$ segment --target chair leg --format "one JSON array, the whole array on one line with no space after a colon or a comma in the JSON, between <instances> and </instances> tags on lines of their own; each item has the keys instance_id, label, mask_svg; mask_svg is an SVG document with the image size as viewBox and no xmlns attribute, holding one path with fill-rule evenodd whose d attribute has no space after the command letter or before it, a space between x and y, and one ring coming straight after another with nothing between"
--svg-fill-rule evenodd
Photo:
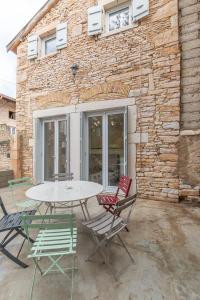
<instances>
[{"instance_id":1,"label":"chair leg","mask_svg":"<svg viewBox=\"0 0 200 300\"><path fill-rule=\"evenodd\" d=\"M1 246L0 251L4 254L11 260L23 268L27 268L29 266L14 256L8 251L3 247L1 245L0 248Z\"/></svg>"},{"instance_id":2,"label":"chair leg","mask_svg":"<svg viewBox=\"0 0 200 300\"><path fill-rule=\"evenodd\" d=\"M37 266L35 265L33 277L32 282L31 289L29 297L29 300L32 300L33 293L33 289L34 287L36 274L37 268Z\"/></svg>"},{"instance_id":3,"label":"chair leg","mask_svg":"<svg viewBox=\"0 0 200 300\"><path fill-rule=\"evenodd\" d=\"M133 258L125 244L121 238L119 234L117 235L119 239L125 250L130 258L132 262L132 263L136 263L135 262Z\"/></svg>"},{"instance_id":4,"label":"chair leg","mask_svg":"<svg viewBox=\"0 0 200 300\"><path fill-rule=\"evenodd\" d=\"M36 242L31 238L27 236L27 235L23 233L24 232L19 229L15 229L18 233L19 234L24 237L24 238L28 240L32 243Z\"/></svg>"},{"instance_id":5,"label":"chair leg","mask_svg":"<svg viewBox=\"0 0 200 300\"><path fill-rule=\"evenodd\" d=\"M96 245L94 249L91 254L90 254L86 260L86 261L90 261L93 256L95 255L98 250L99 252L100 253L102 257L104 262L105 262L106 258L104 252L103 254L102 248L105 244L106 243L105 239L99 240L95 234L94 235L92 234L94 241Z\"/></svg>"},{"instance_id":6,"label":"chair leg","mask_svg":"<svg viewBox=\"0 0 200 300\"><path fill-rule=\"evenodd\" d=\"M83 214L85 221L87 221L87 219L84 209L84 205L80 199L80 204Z\"/></svg>"},{"instance_id":7,"label":"chair leg","mask_svg":"<svg viewBox=\"0 0 200 300\"><path fill-rule=\"evenodd\" d=\"M75 255L73 255L72 260L72 272L71 277L72 275L71 282L71 291L70 300L74 299L73 298L73 294L74 284L74 277L75 263Z\"/></svg>"},{"instance_id":8,"label":"chair leg","mask_svg":"<svg viewBox=\"0 0 200 300\"><path fill-rule=\"evenodd\" d=\"M130 232L129 228L126 226L125 229L127 232Z\"/></svg>"}]
</instances>

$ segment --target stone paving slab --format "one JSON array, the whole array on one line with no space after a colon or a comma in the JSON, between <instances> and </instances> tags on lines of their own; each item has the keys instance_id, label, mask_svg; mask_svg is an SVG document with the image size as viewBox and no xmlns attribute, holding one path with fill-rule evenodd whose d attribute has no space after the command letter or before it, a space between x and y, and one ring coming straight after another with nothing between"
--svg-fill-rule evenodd
<instances>
[{"instance_id":1,"label":"stone paving slab","mask_svg":"<svg viewBox=\"0 0 200 300\"><path fill-rule=\"evenodd\" d=\"M200 209L196 207L148 200L138 200L132 214L129 227L130 232L123 231L123 237L135 257L135 264L131 265L129 259L124 253L124 249L115 245L111 247L111 258L116 271L121 274L119 282L115 281L106 266L101 262L101 258L97 254L92 262L86 262L87 257L94 245L85 229L81 225L82 214L79 209L73 210L77 214L78 224L78 255L77 260L78 270L75 276L75 287L74 300L186 300L200 300L200 287L199 283L200 273ZM27 269L21 269L10 261L0 253L0 300L24 300L28 298L33 272L33 262L27 258L28 247L26 242L20 257L30 265ZM69 282L65 276L53 274L41 279L38 273L33 299L42 300L60 300L69 299ZM9 211L15 211L15 205L7 188L0 189L0 193ZM92 216L100 210L95 199L90 199L89 207ZM21 239L14 241L9 250L16 252ZM17 193L17 199L24 196L24 192L21 188Z\"/></svg>"}]
</instances>

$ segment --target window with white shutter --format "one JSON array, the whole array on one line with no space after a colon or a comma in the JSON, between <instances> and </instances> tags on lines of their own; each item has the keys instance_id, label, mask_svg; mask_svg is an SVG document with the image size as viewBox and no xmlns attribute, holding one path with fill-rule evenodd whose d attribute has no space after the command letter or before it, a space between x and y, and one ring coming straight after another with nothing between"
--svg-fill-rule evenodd
<instances>
[{"instance_id":1,"label":"window with white shutter","mask_svg":"<svg viewBox=\"0 0 200 300\"><path fill-rule=\"evenodd\" d=\"M102 19L103 11L101 6L93 6L88 9L88 35L93 36L91 35L96 35L102 33Z\"/></svg>"},{"instance_id":2,"label":"window with white shutter","mask_svg":"<svg viewBox=\"0 0 200 300\"><path fill-rule=\"evenodd\" d=\"M136 21L140 19L149 14L149 0L132 0L133 14L133 21Z\"/></svg>"},{"instance_id":3,"label":"window with white shutter","mask_svg":"<svg viewBox=\"0 0 200 300\"><path fill-rule=\"evenodd\" d=\"M33 35L29 37L28 40L28 59L32 59L37 58L38 54L38 37L37 35Z\"/></svg>"},{"instance_id":4,"label":"window with white shutter","mask_svg":"<svg viewBox=\"0 0 200 300\"><path fill-rule=\"evenodd\" d=\"M67 45L67 25L66 23L62 23L58 25L56 29L56 45L57 49L61 49L66 47Z\"/></svg>"}]
</instances>

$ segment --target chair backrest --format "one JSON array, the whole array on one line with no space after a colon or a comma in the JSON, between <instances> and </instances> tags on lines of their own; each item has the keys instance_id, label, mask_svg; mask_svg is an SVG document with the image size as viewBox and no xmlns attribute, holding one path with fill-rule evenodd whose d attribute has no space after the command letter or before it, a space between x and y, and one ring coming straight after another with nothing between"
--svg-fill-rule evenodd
<instances>
[{"instance_id":1,"label":"chair backrest","mask_svg":"<svg viewBox=\"0 0 200 300\"><path fill-rule=\"evenodd\" d=\"M4 214L4 215L8 215L8 213L5 207L2 199L0 195L0 206Z\"/></svg>"},{"instance_id":2,"label":"chair backrest","mask_svg":"<svg viewBox=\"0 0 200 300\"><path fill-rule=\"evenodd\" d=\"M17 178L13 180L9 180L8 183L9 188L13 189L18 186L31 186L33 185L32 180L32 178L28 177L23 177L21 178Z\"/></svg>"},{"instance_id":3,"label":"chair backrest","mask_svg":"<svg viewBox=\"0 0 200 300\"><path fill-rule=\"evenodd\" d=\"M70 231L73 231L73 227L75 227L76 223L76 219L74 214L58 214L54 215L23 215L21 216L22 224L23 229L24 227L25 232L28 237L30 243L30 230L32 229L36 230L49 229L53 230L56 229L65 229L67 228L72 230Z\"/></svg>"},{"instance_id":4,"label":"chair backrest","mask_svg":"<svg viewBox=\"0 0 200 300\"><path fill-rule=\"evenodd\" d=\"M118 201L114 210L114 215L117 216L122 215L120 214L126 210L127 214L126 213L125 221L128 223L132 210L133 205L136 201L137 194L134 194L134 195L127 197L124 199Z\"/></svg>"},{"instance_id":5,"label":"chair backrest","mask_svg":"<svg viewBox=\"0 0 200 300\"><path fill-rule=\"evenodd\" d=\"M57 173L56 175L55 173L53 177L55 181L63 181L67 180L67 181L69 180L70 181L74 179L74 174L72 173Z\"/></svg>"},{"instance_id":6,"label":"chair backrest","mask_svg":"<svg viewBox=\"0 0 200 300\"><path fill-rule=\"evenodd\" d=\"M130 189L132 181L132 178L130 178L127 176L121 176L119 182L117 186L118 187L117 190L115 197L116 195L116 198L121 190L123 192L125 197L129 197L128 196Z\"/></svg>"},{"instance_id":7,"label":"chair backrest","mask_svg":"<svg viewBox=\"0 0 200 300\"><path fill-rule=\"evenodd\" d=\"M109 230L108 235L113 233L113 227L114 229L114 234L118 232L124 228L126 226L127 226L129 221L133 206L136 201L136 194L133 195L118 201L116 205L112 214L113 214L112 222L111 222ZM117 230L116 225L120 225L123 222L124 227L119 226L119 227ZM126 213L122 216L121 213L124 212Z\"/></svg>"}]
</instances>

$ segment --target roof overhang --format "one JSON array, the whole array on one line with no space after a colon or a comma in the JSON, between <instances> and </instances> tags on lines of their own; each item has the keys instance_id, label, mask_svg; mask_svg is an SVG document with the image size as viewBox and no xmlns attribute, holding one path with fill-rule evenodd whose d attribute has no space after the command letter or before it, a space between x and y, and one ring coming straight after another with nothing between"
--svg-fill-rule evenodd
<instances>
[{"instance_id":1,"label":"roof overhang","mask_svg":"<svg viewBox=\"0 0 200 300\"><path fill-rule=\"evenodd\" d=\"M6 47L7 49L7 51L11 51L15 53L17 53L17 48L18 46L31 31L40 20L57 4L59 0L48 0L43 6L31 19L22 29L12 40Z\"/></svg>"},{"instance_id":2,"label":"roof overhang","mask_svg":"<svg viewBox=\"0 0 200 300\"><path fill-rule=\"evenodd\" d=\"M1 93L0 94L0 100L4 99L5 100L9 101L16 102L16 99L9 96L5 95Z\"/></svg>"}]
</instances>

